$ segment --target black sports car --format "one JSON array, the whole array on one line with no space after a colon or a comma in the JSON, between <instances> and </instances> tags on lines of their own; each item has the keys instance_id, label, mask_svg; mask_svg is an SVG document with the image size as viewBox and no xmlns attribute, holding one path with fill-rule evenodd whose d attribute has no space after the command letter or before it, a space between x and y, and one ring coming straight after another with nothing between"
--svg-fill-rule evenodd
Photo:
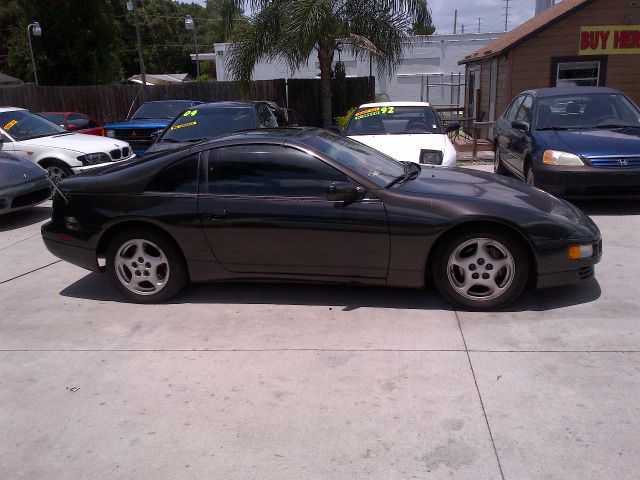
<instances>
[{"instance_id":1,"label":"black sports car","mask_svg":"<svg viewBox=\"0 0 640 480\"><path fill-rule=\"evenodd\" d=\"M68 179L59 184L63 194L54 198L52 220L41 228L47 248L62 259L91 270L105 270L117 288L131 300L148 303L166 300L176 294L188 281L279 279L289 281L337 282L422 288L432 278L442 294L453 303L470 309L486 309L505 305L518 297L527 285L545 287L575 282L591 276L601 255L601 236L595 224L577 208L526 184L488 173L462 169L443 169L394 160L363 144L325 130L309 128L259 129L233 134L167 153L143 158Z\"/></svg>"},{"instance_id":2,"label":"black sports car","mask_svg":"<svg viewBox=\"0 0 640 480\"><path fill-rule=\"evenodd\" d=\"M50 198L51 194L51 186L45 170L31 162L0 151L0 214L3 214L34 206Z\"/></svg>"}]
</instances>

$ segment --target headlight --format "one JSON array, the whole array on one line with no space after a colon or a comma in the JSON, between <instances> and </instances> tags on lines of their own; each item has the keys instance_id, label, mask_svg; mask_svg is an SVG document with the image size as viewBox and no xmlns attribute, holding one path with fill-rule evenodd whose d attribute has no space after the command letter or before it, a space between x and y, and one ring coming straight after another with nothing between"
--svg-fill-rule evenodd
<instances>
[{"instance_id":1,"label":"headlight","mask_svg":"<svg viewBox=\"0 0 640 480\"><path fill-rule=\"evenodd\" d=\"M92 153L84 155L78 157L78 160L82 162L86 166L91 165L95 165L110 162L112 158L108 154L104 153Z\"/></svg>"},{"instance_id":2,"label":"headlight","mask_svg":"<svg viewBox=\"0 0 640 480\"><path fill-rule=\"evenodd\" d=\"M443 161L443 155L441 151L430 150L426 150L422 149L420 153L419 163L424 164L437 165L441 165Z\"/></svg>"},{"instance_id":3,"label":"headlight","mask_svg":"<svg viewBox=\"0 0 640 480\"><path fill-rule=\"evenodd\" d=\"M571 166L583 166L584 163L577 155L565 152L552 150L545 150L543 157L543 163L548 165Z\"/></svg>"},{"instance_id":4,"label":"headlight","mask_svg":"<svg viewBox=\"0 0 640 480\"><path fill-rule=\"evenodd\" d=\"M108 130L105 130L105 136L112 138L115 138L115 131L110 129L106 129Z\"/></svg>"},{"instance_id":5,"label":"headlight","mask_svg":"<svg viewBox=\"0 0 640 480\"><path fill-rule=\"evenodd\" d=\"M594 247L591 243L586 245L571 245L568 249L568 254L571 259L576 260L580 259L589 258L594 255Z\"/></svg>"}]
</instances>

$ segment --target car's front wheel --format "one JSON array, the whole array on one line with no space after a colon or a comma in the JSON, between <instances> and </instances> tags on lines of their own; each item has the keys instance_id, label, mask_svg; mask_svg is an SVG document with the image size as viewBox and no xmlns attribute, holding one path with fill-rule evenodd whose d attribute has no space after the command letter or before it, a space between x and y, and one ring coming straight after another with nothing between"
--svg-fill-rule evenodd
<instances>
[{"instance_id":1,"label":"car's front wheel","mask_svg":"<svg viewBox=\"0 0 640 480\"><path fill-rule=\"evenodd\" d=\"M137 230L123 232L115 236L109 243L106 254L106 267L109 278L116 288L127 298L137 303L154 303L166 301L180 291L187 282L188 278L186 267L181 255L171 242L164 236L153 231Z\"/></svg>"},{"instance_id":2,"label":"car's front wheel","mask_svg":"<svg viewBox=\"0 0 640 480\"><path fill-rule=\"evenodd\" d=\"M473 310L483 310L502 307L512 302L520 296L526 285L529 274L529 260L522 241L510 233L486 228L488 229L471 229L454 235L446 239L436 253L433 272L434 280L441 294L454 305Z\"/></svg>"}]
</instances>

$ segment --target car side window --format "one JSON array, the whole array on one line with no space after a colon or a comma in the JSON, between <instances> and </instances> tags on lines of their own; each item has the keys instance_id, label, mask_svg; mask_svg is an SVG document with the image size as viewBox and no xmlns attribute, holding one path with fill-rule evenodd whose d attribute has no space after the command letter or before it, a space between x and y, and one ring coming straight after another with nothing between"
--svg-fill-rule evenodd
<instances>
[{"instance_id":1,"label":"car side window","mask_svg":"<svg viewBox=\"0 0 640 480\"><path fill-rule=\"evenodd\" d=\"M532 107L533 99L530 95L526 95L516 115L515 120L522 121L531 124L532 116Z\"/></svg>"},{"instance_id":2,"label":"car side window","mask_svg":"<svg viewBox=\"0 0 640 480\"><path fill-rule=\"evenodd\" d=\"M198 190L198 153L177 161L166 167L154 176L145 189L146 192L175 193L196 194Z\"/></svg>"},{"instance_id":3,"label":"car side window","mask_svg":"<svg viewBox=\"0 0 640 480\"><path fill-rule=\"evenodd\" d=\"M213 194L260 196L313 197L326 198L330 185L335 182L348 182L348 176L319 159L296 149L270 145L225 146L209 153L208 174L208 192Z\"/></svg>"},{"instance_id":4,"label":"car side window","mask_svg":"<svg viewBox=\"0 0 640 480\"><path fill-rule=\"evenodd\" d=\"M515 120L515 116L517 115L518 109L522 102L523 102L524 98L523 96L518 96L512 103L508 110L505 113L504 118L509 122Z\"/></svg>"},{"instance_id":5,"label":"car side window","mask_svg":"<svg viewBox=\"0 0 640 480\"><path fill-rule=\"evenodd\" d=\"M73 113L68 115L66 122L67 125L72 125L80 129L88 127L89 123L89 117L85 116L86 115L74 114Z\"/></svg>"},{"instance_id":6,"label":"car side window","mask_svg":"<svg viewBox=\"0 0 640 480\"><path fill-rule=\"evenodd\" d=\"M273 115L270 111L267 105L263 104L259 104L257 107L258 123L259 128L265 128L278 127L278 123Z\"/></svg>"}]
</instances>

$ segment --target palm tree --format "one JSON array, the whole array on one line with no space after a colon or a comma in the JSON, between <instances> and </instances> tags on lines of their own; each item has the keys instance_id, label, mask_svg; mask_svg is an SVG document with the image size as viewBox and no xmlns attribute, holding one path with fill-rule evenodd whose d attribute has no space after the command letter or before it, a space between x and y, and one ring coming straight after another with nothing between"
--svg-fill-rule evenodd
<instances>
[{"instance_id":1,"label":"palm tree","mask_svg":"<svg viewBox=\"0 0 640 480\"><path fill-rule=\"evenodd\" d=\"M322 104L322 115L324 126L328 128L332 124L331 93L332 61L337 48L346 49L360 58L375 56L379 75L391 74L402 60L403 45L413 24L431 16L425 0L392 1L388 0L255 0L250 4L256 12L245 23L238 26L233 32L227 67L231 76L244 81L250 80L256 63L261 60L284 59L292 72L307 62L312 53L316 50L320 69ZM235 4L243 3L231 0Z\"/></svg>"}]
</instances>

